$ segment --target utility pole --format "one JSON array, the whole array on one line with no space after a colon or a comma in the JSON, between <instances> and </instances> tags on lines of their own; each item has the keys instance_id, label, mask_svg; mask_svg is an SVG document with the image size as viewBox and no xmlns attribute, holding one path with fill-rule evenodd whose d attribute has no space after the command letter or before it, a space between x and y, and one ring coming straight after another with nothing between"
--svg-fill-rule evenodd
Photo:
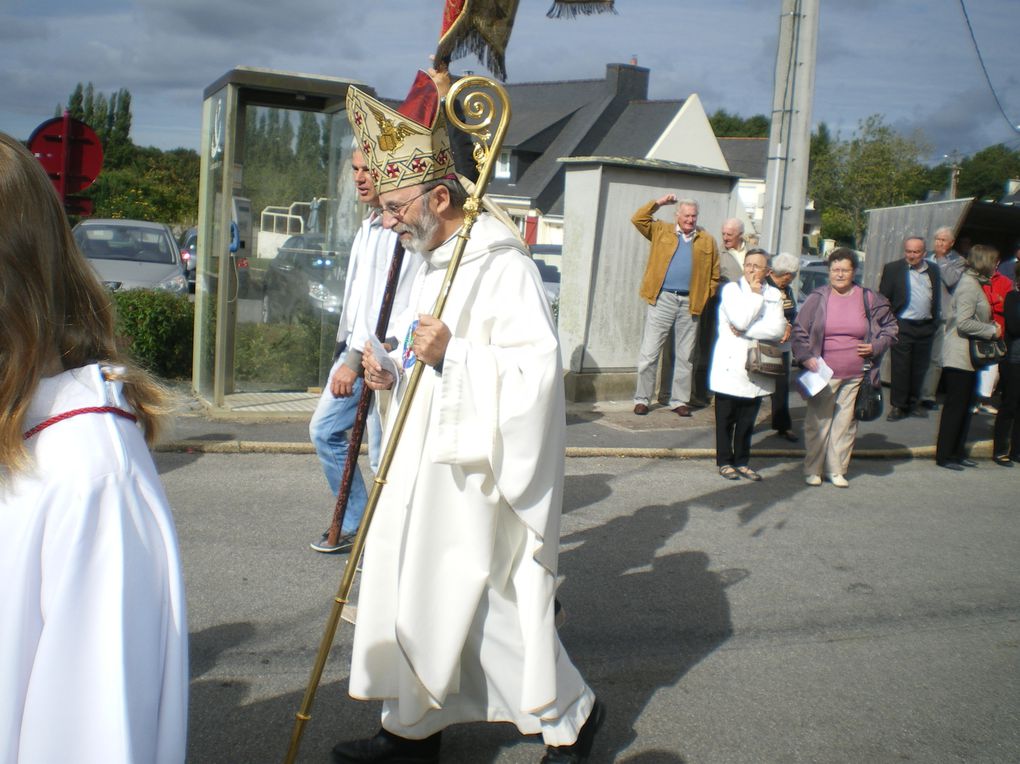
<instances>
[{"instance_id":1,"label":"utility pole","mask_svg":"<svg viewBox=\"0 0 1020 764\"><path fill-rule=\"evenodd\" d=\"M944 157L950 161L950 178L948 192L948 199L957 199L959 177L961 168L960 161L960 156L958 151L954 149L950 154Z\"/></svg>"},{"instance_id":2,"label":"utility pole","mask_svg":"<svg viewBox=\"0 0 1020 764\"><path fill-rule=\"evenodd\" d=\"M804 214L809 166L811 118L818 28L819 0L782 0L779 41L776 62L767 170L764 239L769 252L801 255Z\"/></svg>"}]
</instances>

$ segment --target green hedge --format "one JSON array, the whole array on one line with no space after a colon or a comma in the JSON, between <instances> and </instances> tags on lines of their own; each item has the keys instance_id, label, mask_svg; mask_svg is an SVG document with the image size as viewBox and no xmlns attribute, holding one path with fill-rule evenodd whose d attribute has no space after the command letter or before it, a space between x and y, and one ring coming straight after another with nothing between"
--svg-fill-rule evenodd
<instances>
[{"instance_id":1,"label":"green hedge","mask_svg":"<svg viewBox=\"0 0 1020 764\"><path fill-rule=\"evenodd\" d=\"M271 324L249 323L238 324L235 349L235 380L256 382L269 387L281 389L303 389L316 386L328 370L334 348L337 323L333 320L322 322L315 317L301 316L293 323L275 323Z\"/></svg>"},{"instance_id":2,"label":"green hedge","mask_svg":"<svg viewBox=\"0 0 1020 764\"><path fill-rule=\"evenodd\" d=\"M117 313L117 333L123 349L142 367L161 377L171 379L191 378L194 323L194 307L186 295L177 295L158 290L135 289L111 293Z\"/></svg>"},{"instance_id":3,"label":"green hedge","mask_svg":"<svg viewBox=\"0 0 1020 764\"><path fill-rule=\"evenodd\" d=\"M285 389L304 389L317 385L329 369L338 319L331 315L326 317L301 316L293 324L238 323L236 331L235 358L235 377L238 381L258 383L262 386ZM129 290L111 293L117 314L116 331L121 349L143 368L165 379L190 379L192 372L194 321L194 305L187 297L156 290Z\"/></svg>"}]
</instances>

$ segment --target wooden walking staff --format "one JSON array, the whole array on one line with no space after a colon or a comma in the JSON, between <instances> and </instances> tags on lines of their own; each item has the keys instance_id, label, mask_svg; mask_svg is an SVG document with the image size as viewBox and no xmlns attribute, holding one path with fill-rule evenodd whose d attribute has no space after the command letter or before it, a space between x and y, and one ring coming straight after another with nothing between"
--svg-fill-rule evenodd
<instances>
[{"instance_id":1,"label":"wooden walking staff","mask_svg":"<svg viewBox=\"0 0 1020 764\"><path fill-rule=\"evenodd\" d=\"M467 76L458 80L447 95L444 106L446 117L457 128L471 135L475 139L474 157L479 170L479 176L473 192L464 205L464 222L458 233L452 257L432 313L437 318L441 318L449 292L461 260L474 223L480 211L483 196L507 131L511 115L510 103L505 91L497 82L481 76ZM373 482L362 520L332 606L300 708L296 715L285 763L291 764L295 761L305 725L310 719L311 708L339 624L342 611L348 600L357 567L380 495L384 486L425 366L419 358L414 364L389 437L385 444L378 471ZM451 105L462 93L466 120L460 120Z\"/></svg>"},{"instance_id":2,"label":"wooden walking staff","mask_svg":"<svg viewBox=\"0 0 1020 764\"><path fill-rule=\"evenodd\" d=\"M363 438L369 410L373 400L373 392L368 386L363 384L354 422L350 433L347 454L331 523L327 533L327 544L334 547L338 542L349 499L350 491ZM403 245L398 241L395 247L387 277L375 331L380 342L385 341L387 328L392 310L405 251Z\"/></svg>"}]
</instances>

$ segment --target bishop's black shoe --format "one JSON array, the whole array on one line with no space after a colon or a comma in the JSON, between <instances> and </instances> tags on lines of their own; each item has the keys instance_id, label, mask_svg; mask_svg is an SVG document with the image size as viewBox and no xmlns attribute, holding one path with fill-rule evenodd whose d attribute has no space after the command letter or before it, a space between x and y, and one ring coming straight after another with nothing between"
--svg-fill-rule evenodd
<instances>
[{"instance_id":1,"label":"bishop's black shoe","mask_svg":"<svg viewBox=\"0 0 1020 764\"><path fill-rule=\"evenodd\" d=\"M441 739L441 731L421 740L406 739L393 734L384 729L371 738L338 743L332 750L333 761L339 764L438 764Z\"/></svg>"},{"instance_id":2,"label":"bishop's black shoe","mask_svg":"<svg viewBox=\"0 0 1020 764\"><path fill-rule=\"evenodd\" d=\"M540 764L582 764L588 761L593 745L595 735L602 724L606 714L604 705L596 699L588 718L579 732L577 740L573 744L565 746L547 746L545 755Z\"/></svg>"}]
</instances>

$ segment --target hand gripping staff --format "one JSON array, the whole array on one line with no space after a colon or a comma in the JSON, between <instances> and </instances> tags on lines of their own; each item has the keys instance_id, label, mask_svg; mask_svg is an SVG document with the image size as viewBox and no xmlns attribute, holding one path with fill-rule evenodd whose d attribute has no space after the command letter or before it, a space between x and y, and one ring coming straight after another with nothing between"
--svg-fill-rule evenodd
<instances>
[{"instance_id":1,"label":"hand gripping staff","mask_svg":"<svg viewBox=\"0 0 1020 764\"><path fill-rule=\"evenodd\" d=\"M364 434L369 409L373 400L373 392L367 385L363 385L349 439L349 444L336 503L327 535L327 543L335 546L338 542L349 499L351 487ZM385 334L392 310L404 255L404 246L398 241L394 248L376 325L376 335L380 342L385 341Z\"/></svg>"},{"instance_id":2,"label":"hand gripping staff","mask_svg":"<svg viewBox=\"0 0 1020 764\"><path fill-rule=\"evenodd\" d=\"M451 89L444 102L445 114L451 124L474 138L473 157L480 173L473 192L464 205L464 220L432 314L437 318L441 318L449 292L482 203L482 198L501 148L511 117L510 101L502 86L490 79L475 75L460 78ZM357 566L374 513L414 398L425 364L418 358L411 372L405 393L397 413L392 432L386 443L357 534L327 621L307 687L293 726L290 743L285 760L286 764L295 762L305 724L311 718L310 713L329 651L333 644L343 608L348 601ZM459 95L466 92L463 103L465 119L460 119L452 107Z\"/></svg>"}]
</instances>

